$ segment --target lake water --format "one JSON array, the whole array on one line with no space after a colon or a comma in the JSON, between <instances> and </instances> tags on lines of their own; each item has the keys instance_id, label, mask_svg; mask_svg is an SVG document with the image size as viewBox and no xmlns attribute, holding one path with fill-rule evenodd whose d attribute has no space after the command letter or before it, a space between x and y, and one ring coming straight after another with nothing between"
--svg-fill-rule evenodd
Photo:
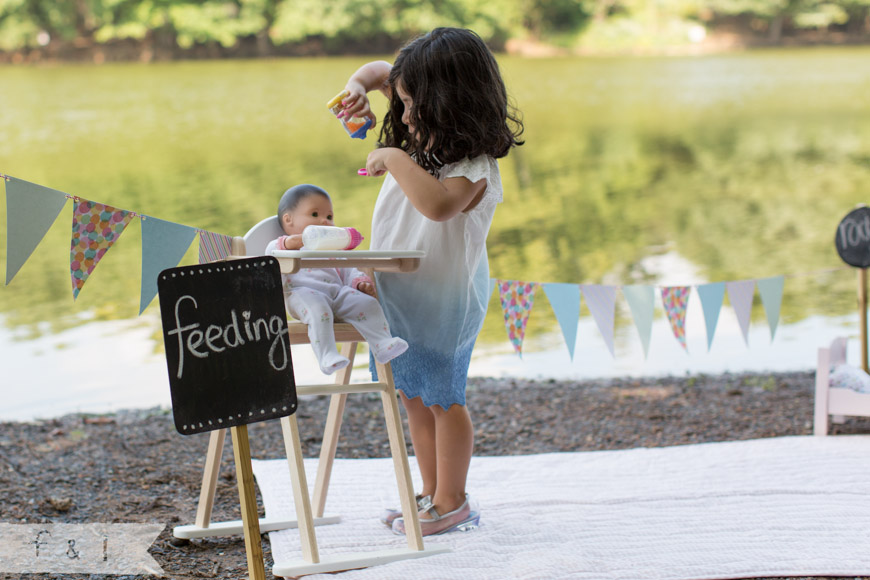
<instances>
[{"instance_id":1,"label":"lake water","mask_svg":"<svg viewBox=\"0 0 870 580\"><path fill-rule=\"evenodd\" d=\"M706 57L634 58L499 59L510 91L525 117L527 143L501 162L505 193L488 241L492 277L541 282L678 285L786 276L780 322L773 342L761 302L756 293L747 347L727 298L709 353L700 305L693 290L687 317L688 354L674 340L658 301L648 357L644 356L626 301L617 293L615 356L611 356L584 302L573 362L543 291L536 295L521 358L512 352L495 294L471 365L474 376L571 378L813 368L817 348L839 335L858 336L854 271L844 268L832 244L837 223L856 203L865 202L870 181L870 51L864 47L751 52ZM334 195L337 221L367 233L380 181L356 176L375 140L350 140L324 107L363 58L325 58L256 61L0 67L0 173L143 214L229 235L239 235L274 210L281 193L294 183L316 182ZM10 285L0 288L1 419L25 419L62 413L169 404L157 300L139 317L140 227L135 219L73 302L69 278L70 203ZM299 373L310 373L311 352L293 352ZM0 239L6 240L6 204L0 206ZM182 263L196 262L195 243ZM375 111L384 111L385 102L375 95Z\"/></svg>"}]
</instances>

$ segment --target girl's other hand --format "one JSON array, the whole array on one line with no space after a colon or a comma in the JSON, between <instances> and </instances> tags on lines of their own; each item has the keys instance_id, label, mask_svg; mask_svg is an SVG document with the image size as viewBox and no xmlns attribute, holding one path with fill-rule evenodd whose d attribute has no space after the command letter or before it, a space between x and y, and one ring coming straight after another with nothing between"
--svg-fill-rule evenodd
<instances>
[{"instance_id":1,"label":"girl's other hand","mask_svg":"<svg viewBox=\"0 0 870 580\"><path fill-rule=\"evenodd\" d=\"M296 234L294 235L289 235L284 237L284 249L289 250L298 250L303 247L302 236L301 234Z\"/></svg>"},{"instance_id":2,"label":"girl's other hand","mask_svg":"<svg viewBox=\"0 0 870 580\"><path fill-rule=\"evenodd\" d=\"M399 154L404 154L404 152L397 148L385 147L381 147L370 152L367 158L366 167L367 175L371 177L378 177L384 175L388 170L387 165L390 158Z\"/></svg>"}]
</instances>

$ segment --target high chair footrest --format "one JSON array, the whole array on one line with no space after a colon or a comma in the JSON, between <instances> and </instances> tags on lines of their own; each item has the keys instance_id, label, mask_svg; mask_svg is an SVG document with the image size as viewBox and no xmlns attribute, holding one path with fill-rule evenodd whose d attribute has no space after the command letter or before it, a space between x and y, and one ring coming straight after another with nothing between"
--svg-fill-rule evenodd
<instances>
[{"instance_id":1,"label":"high chair footrest","mask_svg":"<svg viewBox=\"0 0 870 580\"><path fill-rule=\"evenodd\" d=\"M373 392L385 392L388 388L387 383L379 383L337 384L305 385L296 385L296 391L298 396L307 395L355 394Z\"/></svg>"}]
</instances>

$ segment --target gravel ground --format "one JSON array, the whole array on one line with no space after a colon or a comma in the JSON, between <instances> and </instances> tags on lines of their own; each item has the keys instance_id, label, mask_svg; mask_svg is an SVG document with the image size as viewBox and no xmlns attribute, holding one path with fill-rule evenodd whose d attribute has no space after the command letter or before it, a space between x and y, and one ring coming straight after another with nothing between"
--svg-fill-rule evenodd
<instances>
[{"instance_id":1,"label":"gravel ground","mask_svg":"<svg viewBox=\"0 0 870 580\"><path fill-rule=\"evenodd\" d=\"M110 415L74 415L27 423L0 423L0 489L5 490L0 508L0 523L160 523L166 526L149 551L171 578L248 578L244 542L241 536L180 542L171 537L172 526L193 522L208 434L184 437L175 432L169 410L153 409L120 412ZM621 379L575 382L472 378L468 390L468 405L475 423L477 455L510 455L568 451L607 450L811 434L812 430L813 376L810 372L769 374L701 375L675 378ZM356 395L346 410L337 455L341 457L364 458L389 455L379 396ZM328 403L325 397L302 398L298 415L304 455L317 456ZM232 468L232 450L226 444L213 520L238 519L238 492ZM250 425L249 430L254 458L284 458L279 422ZM870 434L870 419L854 419L831 428L834 434ZM70 580L82 578L72 574L34 574L25 578ZM272 565L268 541L264 542L267 577ZM110 576L127 580L146 580L154 576ZM0 572L0 578L20 578Z\"/></svg>"}]
</instances>

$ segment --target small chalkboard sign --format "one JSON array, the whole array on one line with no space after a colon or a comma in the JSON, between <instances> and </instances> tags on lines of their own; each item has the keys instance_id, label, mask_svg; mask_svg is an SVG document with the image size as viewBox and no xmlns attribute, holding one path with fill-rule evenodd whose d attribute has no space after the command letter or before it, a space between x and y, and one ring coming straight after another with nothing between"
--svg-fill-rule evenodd
<instances>
[{"instance_id":1,"label":"small chalkboard sign","mask_svg":"<svg viewBox=\"0 0 870 580\"><path fill-rule=\"evenodd\" d=\"M837 251L842 260L852 266L862 268L870 268L870 208L861 206L848 213L842 220L837 229L835 240Z\"/></svg>"},{"instance_id":2,"label":"small chalkboard sign","mask_svg":"<svg viewBox=\"0 0 870 580\"><path fill-rule=\"evenodd\" d=\"M158 289L175 427L179 433L186 435L247 424L290 415L295 412L297 404L280 270L277 260L271 257L258 257L167 269L158 275Z\"/></svg>"}]
</instances>

